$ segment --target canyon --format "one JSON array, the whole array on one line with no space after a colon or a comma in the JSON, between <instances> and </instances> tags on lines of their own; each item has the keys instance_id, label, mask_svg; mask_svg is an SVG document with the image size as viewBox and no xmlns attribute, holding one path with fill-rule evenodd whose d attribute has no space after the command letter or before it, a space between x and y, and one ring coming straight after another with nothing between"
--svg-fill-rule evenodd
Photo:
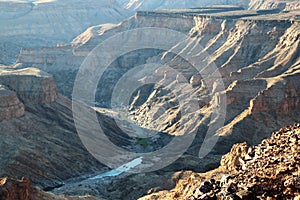
<instances>
[{"instance_id":1,"label":"canyon","mask_svg":"<svg viewBox=\"0 0 300 200\"><path fill-rule=\"evenodd\" d=\"M0 186L12 181L18 188L21 181L30 189L22 194L30 193L44 196L45 199L135 199L145 196L144 199L197 199L206 194L201 191L203 176L208 180L215 175L237 173L245 154L239 152L252 147L233 144L246 142L250 146L258 145L267 138L276 135L271 133L289 124L293 124L299 122L300 100L299 82L300 52L300 12L296 1L280 1L270 4L268 0L259 2L251 0L249 5L251 9L247 10L239 6L224 5L186 9L140 11L138 7L136 14L118 24L103 24L92 26L70 42L52 47L34 48L22 48L15 64L0 67L0 133L2 138L0 145L2 151L0 165L1 176L16 178L0 180ZM173 140L183 140L177 148L185 150L174 162L162 167L158 170L133 174L126 172L112 176L104 176L109 170L122 169L121 165L108 166L98 160L94 150L103 145L109 153L114 151L112 144L141 157L131 157L128 161L140 158L142 162L131 168L136 169L146 167L154 161L145 154L162 150L171 145ZM299 143L299 127L296 125L280 131L286 135L291 131ZM114 55L116 47L120 51L129 47L140 47L144 45L148 48L136 48L112 59L109 55ZM104 134L99 137L93 123L100 123ZM26 178L18 182L14 179L28 177L38 189L31 186ZM157 156L154 163L162 160L169 161L167 157L163 158ZM128 104L114 105L121 102L128 97ZM214 183L208 182L209 187L220 187ZM93 77L101 72L103 76L98 79ZM130 85L141 85L131 90ZM204 175L199 173L214 169ZM78 117L80 113L85 113L85 117ZM239 176L244 176L247 172L243 171ZM92 143L90 137L96 145L87 145ZM299 158L299 149L295 157ZM300 170L298 165L293 170ZM41 189L54 193L43 192ZM83 79L86 75L89 79Z\"/></svg>"},{"instance_id":2,"label":"canyon","mask_svg":"<svg viewBox=\"0 0 300 200\"><path fill-rule=\"evenodd\" d=\"M112 35L123 31L138 28L151 27L167 28L190 35L192 43L183 49L192 49L188 54L207 57L202 61L203 71L209 71L210 65L215 64L222 77L224 84L224 91L219 91L217 95L226 94L226 113L225 126L217 132L225 144L227 141L226 136L231 135L229 141L234 142L248 141L252 144L261 140L265 136L254 132L261 132L261 129L253 130L254 136L249 137L245 131L249 132L246 125L251 123L253 127L261 127L265 124L263 132L268 133L280 128L285 124L284 120L296 123L298 108L299 110L297 83L297 70L299 66L299 11L293 11L282 13L262 14L258 11L242 10L238 7L226 7L221 9L216 7L207 9L193 9L190 14L187 10L181 11L162 11L146 12L140 11L133 17L117 25L108 27L100 25L91 28L73 40L72 44L62 47L47 48L39 50L23 50L18 57L16 68L31 67L36 67L53 74L60 92L71 98L74 80L78 70L85 57L99 44ZM147 64L147 59L158 60L166 58L163 62L170 64L176 69L184 60L163 57L164 52L157 50L142 50L142 55L138 52L131 52L117 59L108 70L109 76L100 81L96 94L96 100L101 107L108 107L110 94L114 86L111 82L118 81L118 74L142 64ZM136 123L150 129L155 127L159 131L163 131L172 134L172 130L179 135L183 135L176 127L176 114L170 117L161 115L158 119L153 118L156 112L155 106L160 107L164 106L168 108L163 102L159 104L159 100L163 98L175 101L172 96L155 96L163 92L154 85L150 91L157 91L150 99L150 92L141 101L138 106L133 104L134 109L130 112ZM198 79L199 85L195 91L202 102L199 114L206 115L208 110L212 109L213 102L205 94L208 89L201 83L205 78ZM192 47L195 43L202 45L206 53L193 51ZM274 115L283 116L265 122L263 115ZM191 72L185 76L189 80L194 78ZM203 118L192 122L201 124ZM168 112L177 113L173 108L169 108ZM161 125L163 124L172 124L167 128ZM145 111L150 105L154 109ZM193 70L190 65L185 71ZM240 137L233 137L237 132ZM141 118L148 118L148 122Z\"/></svg>"}]
</instances>

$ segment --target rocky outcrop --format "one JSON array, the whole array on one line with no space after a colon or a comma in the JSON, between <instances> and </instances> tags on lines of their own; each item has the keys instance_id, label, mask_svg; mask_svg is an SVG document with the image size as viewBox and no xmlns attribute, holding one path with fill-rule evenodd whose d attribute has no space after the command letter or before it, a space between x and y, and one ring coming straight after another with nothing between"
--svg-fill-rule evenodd
<instances>
[{"instance_id":1,"label":"rocky outcrop","mask_svg":"<svg viewBox=\"0 0 300 200\"><path fill-rule=\"evenodd\" d=\"M9 120L13 118L17 118L23 116L25 113L25 104L30 103L39 104L52 103L57 100L58 95L56 85L51 75L48 74L37 69L29 68L19 70L0 70L0 89L0 121L5 120Z\"/></svg>"},{"instance_id":2,"label":"rocky outcrop","mask_svg":"<svg viewBox=\"0 0 300 200\"><path fill-rule=\"evenodd\" d=\"M30 181L27 179L23 177L21 181L20 179L19 181L14 179L4 178L0 179L0 198L3 200L29 200L30 198L30 194L31 194L33 189Z\"/></svg>"},{"instance_id":3,"label":"rocky outcrop","mask_svg":"<svg viewBox=\"0 0 300 200\"><path fill-rule=\"evenodd\" d=\"M56 100L58 95L56 86L52 76L48 74L37 69L29 68L18 70L10 70L6 71L4 70L0 71L0 84L6 85L8 87L12 90L16 92L19 97L25 102L32 102L40 104L45 103L51 103Z\"/></svg>"},{"instance_id":4,"label":"rocky outcrop","mask_svg":"<svg viewBox=\"0 0 300 200\"><path fill-rule=\"evenodd\" d=\"M42 200L40 199L47 200L80 200L84 199L89 200L95 200L97 199L93 197L88 195L75 197L65 196L57 196L50 193L47 193L41 190L36 188L32 185L31 181L24 177L20 180L18 180L11 178L6 177L0 179L0 196L1 200Z\"/></svg>"},{"instance_id":5,"label":"rocky outcrop","mask_svg":"<svg viewBox=\"0 0 300 200\"><path fill-rule=\"evenodd\" d=\"M20 117L24 115L25 107L24 109L24 105L18 98L16 93L10 90L4 86L2 85L0 85L0 121L4 120L8 120L16 117Z\"/></svg>"},{"instance_id":6,"label":"rocky outcrop","mask_svg":"<svg viewBox=\"0 0 300 200\"><path fill-rule=\"evenodd\" d=\"M300 186L299 157L300 127L298 123L293 126L284 127L279 131L273 133L271 137L264 140L259 145L251 146L245 143L235 144L232 148L230 152L222 157L221 163L219 168L202 174L198 174L194 173L189 176L178 181L176 187L169 191L162 191L140 198L144 200L149 199L186 199L193 200L216 199L299 199Z\"/></svg>"},{"instance_id":7,"label":"rocky outcrop","mask_svg":"<svg viewBox=\"0 0 300 200\"><path fill-rule=\"evenodd\" d=\"M240 199L248 198L253 199L260 198L293 199L299 196L300 187L299 158L300 126L298 125L286 127L277 132L273 133L271 138L263 140L260 145L252 147L244 143L235 145L228 154L222 157L221 163L221 167L226 169L228 173L228 177L225 174L219 182L205 182L200 186L199 190L195 191L195 195L190 199L204 199L208 197L217 197L220 199L225 199L229 197L234 197ZM216 192L214 192L209 188L214 188Z\"/></svg>"}]
</instances>

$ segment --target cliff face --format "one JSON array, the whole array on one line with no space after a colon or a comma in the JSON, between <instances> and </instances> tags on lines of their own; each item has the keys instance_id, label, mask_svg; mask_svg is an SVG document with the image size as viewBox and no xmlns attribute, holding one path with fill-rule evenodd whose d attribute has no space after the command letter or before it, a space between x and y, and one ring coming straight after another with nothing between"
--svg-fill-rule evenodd
<instances>
[{"instance_id":1,"label":"cliff face","mask_svg":"<svg viewBox=\"0 0 300 200\"><path fill-rule=\"evenodd\" d=\"M40 104L51 103L55 101L58 96L57 89L52 76L48 74L37 69L27 68L20 70L1 70L0 72L1 96L0 94L1 109L0 120L9 120L13 118L17 118L23 116L25 113L25 108L24 103L33 103Z\"/></svg>"},{"instance_id":2,"label":"cliff face","mask_svg":"<svg viewBox=\"0 0 300 200\"><path fill-rule=\"evenodd\" d=\"M48 74L37 69L29 68L25 68L25 69L9 71L0 71L0 84L4 84L12 90L16 92L23 102L38 103L38 104L47 103L51 103L56 100L58 95L56 85L51 75Z\"/></svg>"}]
</instances>

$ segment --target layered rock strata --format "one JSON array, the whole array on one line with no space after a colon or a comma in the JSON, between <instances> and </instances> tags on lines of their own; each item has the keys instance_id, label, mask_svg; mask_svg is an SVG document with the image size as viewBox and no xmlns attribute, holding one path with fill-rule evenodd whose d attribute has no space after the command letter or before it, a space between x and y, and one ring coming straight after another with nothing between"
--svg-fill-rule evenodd
<instances>
[{"instance_id":1,"label":"layered rock strata","mask_svg":"<svg viewBox=\"0 0 300 200\"><path fill-rule=\"evenodd\" d=\"M28 102L32 102L40 104L45 103L51 103L56 100L58 95L56 85L51 75L41 71L42 70L31 68L27 68L19 70L0 70L0 84L6 85L8 87L12 90L16 92L18 96L22 99L22 101Z\"/></svg>"}]
</instances>

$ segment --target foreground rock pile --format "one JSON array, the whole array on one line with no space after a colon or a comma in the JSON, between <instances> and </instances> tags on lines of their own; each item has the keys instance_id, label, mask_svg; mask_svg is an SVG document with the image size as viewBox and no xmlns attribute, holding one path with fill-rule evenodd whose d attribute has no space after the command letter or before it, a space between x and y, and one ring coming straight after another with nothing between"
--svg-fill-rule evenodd
<instances>
[{"instance_id":1,"label":"foreground rock pile","mask_svg":"<svg viewBox=\"0 0 300 200\"><path fill-rule=\"evenodd\" d=\"M5 178L0 179L0 199L3 200L18 200L16 199L28 200L29 198L29 194L32 193L33 188L32 187L31 182L27 179L23 177L22 180L17 180L13 179Z\"/></svg>"},{"instance_id":2,"label":"foreground rock pile","mask_svg":"<svg viewBox=\"0 0 300 200\"><path fill-rule=\"evenodd\" d=\"M97 199L88 195L84 196L73 197L62 195L58 196L50 193L45 192L33 186L30 180L24 177L20 180L4 177L6 178L0 178L0 200L95 200Z\"/></svg>"},{"instance_id":3,"label":"foreground rock pile","mask_svg":"<svg viewBox=\"0 0 300 200\"><path fill-rule=\"evenodd\" d=\"M233 199L267 199L271 200L276 199L300 199L300 124L284 128L277 132L273 133L271 137L262 141L262 143L256 146L249 146L245 143L234 145L230 153L222 157L221 163L221 167L228 171L228 174L224 175L220 180L211 179L201 183L201 186L194 191L193 195L188 198L190 200L194 200Z\"/></svg>"}]
</instances>

